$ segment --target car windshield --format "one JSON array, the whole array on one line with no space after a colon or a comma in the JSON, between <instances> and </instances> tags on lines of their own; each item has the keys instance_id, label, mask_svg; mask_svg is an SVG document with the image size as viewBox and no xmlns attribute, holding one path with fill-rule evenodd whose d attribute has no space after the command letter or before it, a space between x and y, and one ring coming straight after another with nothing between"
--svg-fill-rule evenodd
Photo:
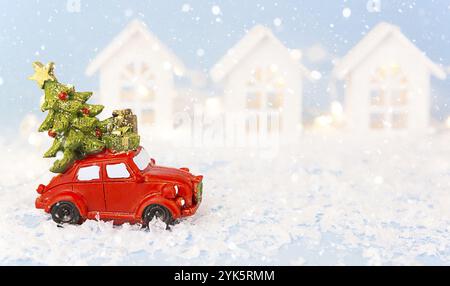
<instances>
[{"instance_id":1,"label":"car windshield","mask_svg":"<svg viewBox=\"0 0 450 286\"><path fill-rule=\"evenodd\" d=\"M150 157L144 148L142 148L138 155L133 158L133 160L137 167L142 171L149 165L150 161Z\"/></svg>"}]
</instances>

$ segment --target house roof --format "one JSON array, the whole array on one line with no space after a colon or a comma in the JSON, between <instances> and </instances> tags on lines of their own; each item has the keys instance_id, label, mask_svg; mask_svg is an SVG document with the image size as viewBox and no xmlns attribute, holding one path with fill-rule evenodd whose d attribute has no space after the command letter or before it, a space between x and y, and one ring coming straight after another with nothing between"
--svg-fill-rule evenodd
<instances>
[{"instance_id":1,"label":"house roof","mask_svg":"<svg viewBox=\"0 0 450 286\"><path fill-rule=\"evenodd\" d=\"M254 49L255 49L260 42L266 39L268 39L272 41L286 51L286 53L292 52L282 44L273 34L270 29L260 25L257 25L250 29L247 33L241 40L230 49L227 52L213 67L210 72L211 77L215 82L219 82L229 74L241 60L242 60ZM296 59L295 60L293 56L293 61L297 61L299 68L308 75L309 71L302 65L298 61L300 59Z\"/></svg>"},{"instance_id":2,"label":"house roof","mask_svg":"<svg viewBox=\"0 0 450 286\"><path fill-rule=\"evenodd\" d=\"M360 63L374 50L382 44L387 37L392 36L401 42L405 47L410 49L417 54L417 59L421 60L425 64L432 74L441 79L445 79L446 74L443 68L433 62L407 38L404 36L399 27L383 22L376 26L355 46L344 56L336 66L334 70L334 74L338 79L342 79Z\"/></svg>"},{"instance_id":3,"label":"house roof","mask_svg":"<svg viewBox=\"0 0 450 286\"><path fill-rule=\"evenodd\" d=\"M111 57L115 56L126 43L130 41L131 38L137 34L147 40L149 48L151 51L160 53L160 56L164 58L169 62L170 62L175 72L184 73L185 69L184 65L155 35L148 30L146 24L136 18L128 24L123 31L118 34L105 49L104 49L91 61L86 70L86 74L90 76L96 73Z\"/></svg>"}]
</instances>

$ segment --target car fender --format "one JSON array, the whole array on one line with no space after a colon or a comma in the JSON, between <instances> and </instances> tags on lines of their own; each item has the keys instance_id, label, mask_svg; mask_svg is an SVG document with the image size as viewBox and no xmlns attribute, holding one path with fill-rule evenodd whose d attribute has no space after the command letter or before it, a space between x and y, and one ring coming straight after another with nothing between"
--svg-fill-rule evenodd
<instances>
[{"instance_id":1,"label":"car fender","mask_svg":"<svg viewBox=\"0 0 450 286\"><path fill-rule=\"evenodd\" d=\"M83 197L78 194L71 192L65 192L63 193L59 193L51 198L47 204L45 210L48 214L51 210L51 207L55 204L60 201L67 201L71 202L77 207L80 212L80 216L82 217L86 217L87 215L87 210L86 203Z\"/></svg>"},{"instance_id":2,"label":"car fender","mask_svg":"<svg viewBox=\"0 0 450 286\"><path fill-rule=\"evenodd\" d=\"M146 207L152 204L158 204L163 206L167 208L171 213L173 217L173 219L178 219L181 215L181 211L179 207L176 204L174 200L170 200L163 197L159 195L152 195L150 196L145 198L140 204L137 210L136 215L136 219L141 219L144 211Z\"/></svg>"}]
</instances>

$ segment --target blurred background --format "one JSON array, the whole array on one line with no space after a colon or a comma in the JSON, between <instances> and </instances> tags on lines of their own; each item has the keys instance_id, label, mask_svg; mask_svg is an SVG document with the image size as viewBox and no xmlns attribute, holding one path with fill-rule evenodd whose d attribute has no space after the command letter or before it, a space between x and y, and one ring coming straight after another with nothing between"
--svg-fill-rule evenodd
<instances>
[{"instance_id":1,"label":"blurred background","mask_svg":"<svg viewBox=\"0 0 450 286\"><path fill-rule=\"evenodd\" d=\"M440 123L444 126L449 114L449 95L450 81L443 79L449 70L450 42L446 27L450 24L450 3L446 1L431 1L419 4L415 1L247 1L169 1L94 1L72 0L64 1L41 0L37 1L0 1L0 47L1 51L0 70L1 118L3 129L3 140L17 136L18 131L45 117L39 110L39 101L42 93L27 77L32 74L31 62L36 61L54 61L57 65L56 74L61 82L74 84L78 90L95 91L92 101L100 102L111 108L148 105L137 110L141 125L146 123L160 125L171 119L174 112L192 108L192 102L208 107L220 105L224 110L258 108L262 96L257 89L252 94L238 83L230 84L233 75L250 70L247 81L261 80L269 82L274 72L282 75L276 84L284 85L281 89L292 91L301 101L289 101L289 95L279 94L276 88L266 94L266 100L277 107L275 101L294 102L295 108L284 112L302 126L315 122L321 125L331 125L330 112L348 111L349 122L362 120L362 115L355 115L355 110L365 105L354 100L346 100L345 88L350 78L343 68L364 69L364 61L357 57L367 57L375 50L387 61L362 72L374 82L374 73L390 73L379 69L390 68L398 79L410 82L423 81L422 85L413 87L414 91L421 90L428 99L418 103L425 111L417 109L413 112L430 113L429 121L424 114L423 122L410 122L413 128L428 124ZM371 125L404 125L402 114L393 119L386 119L365 109L367 117L373 116ZM292 54L292 63L276 55L280 52L257 33L271 36ZM371 93L360 98L369 97L374 101L382 101L392 93L384 91L362 91L360 87L353 87L359 89L348 93ZM390 43L388 32L398 28L411 45L403 43ZM247 98L241 107L229 105L225 90L234 90L233 98ZM250 64L271 56L273 63L268 62L270 75L262 75L264 67ZM302 73L290 78L282 74L293 74L291 65L295 61L302 65ZM399 62L392 61L399 51L412 54ZM232 47L244 55L224 57ZM152 65L149 73L143 75L137 69L147 65ZM226 64L225 75L218 75L221 64ZM155 76L165 71L170 71L169 77ZM417 66L398 66L404 63L417 62ZM361 55L349 53L356 46ZM414 106L414 94L406 101ZM127 63L131 72L124 75ZM387 25L375 29L381 22ZM155 108L160 109L162 114L156 114ZM374 35L365 39L372 30ZM419 75L419 69L426 69ZM391 95L398 98L404 95Z\"/></svg>"}]
</instances>

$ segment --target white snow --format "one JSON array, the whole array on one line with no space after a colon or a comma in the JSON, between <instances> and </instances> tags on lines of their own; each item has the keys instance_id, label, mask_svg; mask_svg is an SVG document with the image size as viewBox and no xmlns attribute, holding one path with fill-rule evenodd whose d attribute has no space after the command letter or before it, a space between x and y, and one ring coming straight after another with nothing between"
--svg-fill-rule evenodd
<instances>
[{"instance_id":1,"label":"white snow","mask_svg":"<svg viewBox=\"0 0 450 286\"><path fill-rule=\"evenodd\" d=\"M185 148L144 144L151 157L156 158L159 164L177 167L188 166L194 174L204 174L204 198L197 214L182 221L169 231L159 222L153 222L148 232L131 225L113 226L110 222L88 221L79 226L57 227L48 214L34 208L35 190L39 183L47 183L51 176L47 170L52 161L40 158L40 152L23 146L3 145L0 184L0 264L41 265L134 265L273 264L294 265L329 264L389 264L450 264L450 154L450 134L439 134L415 138L366 136L364 138L306 133L295 147L281 148L277 157L271 160L250 156L248 150L231 149Z\"/></svg>"}]
</instances>

